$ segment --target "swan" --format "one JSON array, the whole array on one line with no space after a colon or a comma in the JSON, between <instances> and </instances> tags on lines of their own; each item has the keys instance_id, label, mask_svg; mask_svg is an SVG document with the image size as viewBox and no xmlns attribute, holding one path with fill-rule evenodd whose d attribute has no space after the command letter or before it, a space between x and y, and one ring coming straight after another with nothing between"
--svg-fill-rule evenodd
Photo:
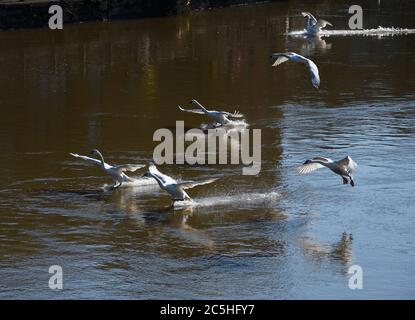
<instances>
[{"instance_id":1,"label":"swan","mask_svg":"<svg viewBox=\"0 0 415 320\"><path fill-rule=\"evenodd\" d=\"M328 25L332 27L334 26L329 22L323 19L319 19L317 20L311 13L307 12L302 12L303 17L306 19L306 30L308 34L316 34L318 33L324 28Z\"/></svg>"},{"instance_id":2,"label":"swan","mask_svg":"<svg viewBox=\"0 0 415 320\"><path fill-rule=\"evenodd\" d=\"M191 197L186 193L185 189L189 189L197 186L206 184L211 183L217 180L217 178L214 178L201 181L178 182L171 177L160 172L153 163L149 163L148 170L144 175L146 177L150 177L154 178L162 189L171 195L172 205L174 205L175 201L183 201L187 200L191 202L193 201Z\"/></svg>"},{"instance_id":3,"label":"swan","mask_svg":"<svg viewBox=\"0 0 415 320\"><path fill-rule=\"evenodd\" d=\"M311 76L311 80L314 87L318 89L320 84L320 80L318 67L317 66L313 61L298 54L293 52L289 52L285 53L273 53L270 57L272 62L272 66L275 67L289 60L296 62L302 63L307 65L308 68Z\"/></svg>"},{"instance_id":4,"label":"swan","mask_svg":"<svg viewBox=\"0 0 415 320\"><path fill-rule=\"evenodd\" d=\"M110 176L111 176L115 183L112 187L113 190L121 186L123 182L132 182L136 180L127 176L125 172L130 171L128 172L133 172L141 168L145 167L145 165L138 165L128 164L115 166L105 163L104 158L101 152L96 149L94 149L89 153L98 155L100 159L99 160L94 158L73 153L69 153L71 156L82 159L88 162L93 164L98 165Z\"/></svg>"},{"instance_id":5,"label":"swan","mask_svg":"<svg viewBox=\"0 0 415 320\"><path fill-rule=\"evenodd\" d=\"M181 111L199 114L204 114L210 117L215 120L217 124L221 126L231 124L232 122L229 118L241 118L244 116L243 115L236 111L233 114L225 111L213 111L215 110L210 111L203 107L197 100L194 99L189 102L196 105L200 108L198 109L184 109L180 106L178 106Z\"/></svg>"},{"instance_id":6,"label":"swan","mask_svg":"<svg viewBox=\"0 0 415 320\"><path fill-rule=\"evenodd\" d=\"M302 165L297 168L297 172L301 174L306 174L319 168L326 167L336 174L341 176L343 180L343 184L348 184L349 182L352 187L356 185L355 184L353 179L352 174L358 167L356 163L349 155L343 159L336 161L334 161L328 158L320 157L316 157L305 161L303 165Z\"/></svg>"}]
</instances>

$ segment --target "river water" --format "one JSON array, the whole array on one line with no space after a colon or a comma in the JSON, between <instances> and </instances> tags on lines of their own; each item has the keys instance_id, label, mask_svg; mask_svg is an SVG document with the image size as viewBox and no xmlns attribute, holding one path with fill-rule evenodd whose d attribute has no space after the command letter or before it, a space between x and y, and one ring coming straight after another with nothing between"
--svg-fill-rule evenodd
<instances>
[{"instance_id":1,"label":"river water","mask_svg":"<svg viewBox=\"0 0 415 320\"><path fill-rule=\"evenodd\" d=\"M415 290L415 203L415 125L415 34L348 34L343 32L312 39L288 33L303 28L302 10L309 11L332 22L337 30L348 30L348 6L339 2L317 1L292 1L203 11L181 16L105 23L98 22L64 26L64 31L33 29L0 32L0 298L72 299L76 298L139 299L225 298L234 299L337 299L414 298ZM122 188L111 192L103 192L103 186L112 183L99 169L70 156L69 152L88 154L91 149L98 148L110 163L147 163L153 157L153 132L159 128L174 128L176 120L184 120L186 128L198 127L206 119L199 115L179 112L176 105L186 106L193 97L207 106L232 112L236 109L245 115L249 128L262 130L262 167L257 176L241 175L243 165L163 165L159 170L181 179L219 178L215 183L188 190L198 206L172 209L168 195L153 185ZM415 4L408 0L389 6L372 1L360 1L364 9L364 28L385 27L415 28ZM308 158L319 156L341 159L349 154L360 165L355 175L356 186L342 185L340 178L323 169L304 176L297 175L294 169ZM314 89L304 65L286 63L273 69L268 59L270 53L289 50L308 56L320 67L321 89ZM60 265L63 270L63 290L51 290L48 285L50 265ZM355 264L363 269L363 289L350 290L348 269Z\"/></svg>"}]
</instances>

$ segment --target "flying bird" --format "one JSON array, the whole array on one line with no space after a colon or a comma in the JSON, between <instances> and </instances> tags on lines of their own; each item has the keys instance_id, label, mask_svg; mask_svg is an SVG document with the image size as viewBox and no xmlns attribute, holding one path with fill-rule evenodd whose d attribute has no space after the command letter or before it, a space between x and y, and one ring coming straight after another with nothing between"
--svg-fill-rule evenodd
<instances>
[{"instance_id":1,"label":"flying bird","mask_svg":"<svg viewBox=\"0 0 415 320\"><path fill-rule=\"evenodd\" d=\"M193 201L191 197L187 194L185 190L201 185L211 183L217 180L217 178L207 179L202 181L198 181L178 182L171 177L160 172L153 163L150 163L148 167L148 172L145 173L144 176L154 178L162 189L171 195L172 203L179 201L186 201L184 200Z\"/></svg>"},{"instance_id":2,"label":"flying bird","mask_svg":"<svg viewBox=\"0 0 415 320\"><path fill-rule=\"evenodd\" d=\"M306 64L309 70L311 76L311 80L314 87L318 89L320 85L320 80L318 67L317 66L313 61L298 54L293 52L289 52L285 53L274 53L270 56L273 68L285 62L290 60L292 61L301 63Z\"/></svg>"},{"instance_id":3,"label":"flying bird","mask_svg":"<svg viewBox=\"0 0 415 320\"><path fill-rule=\"evenodd\" d=\"M323 19L319 19L317 20L311 13L307 12L302 12L303 17L306 19L306 25L305 27L308 34L316 34L318 33L324 28L328 25L333 26L331 23Z\"/></svg>"},{"instance_id":4,"label":"flying bird","mask_svg":"<svg viewBox=\"0 0 415 320\"><path fill-rule=\"evenodd\" d=\"M194 99L189 102L193 104L197 105L199 109L185 109L179 106L178 106L181 111L199 114L203 114L206 115L214 120L219 125L227 125L232 123L232 120L228 119L230 118L243 118L243 115L236 111L234 113L230 113L225 111L219 111L211 110L213 111L208 110L201 105L197 100Z\"/></svg>"},{"instance_id":5,"label":"flying bird","mask_svg":"<svg viewBox=\"0 0 415 320\"><path fill-rule=\"evenodd\" d=\"M97 159L86 156L79 155L74 153L69 153L71 156L82 159L92 164L98 165L102 168L104 172L111 176L115 183L112 187L113 190L121 186L123 182L131 182L135 181L132 177L127 176L125 172L133 172L141 168L145 167L145 165L139 165L129 164L114 166L104 162L104 158L101 152L96 149L91 150L91 154L97 154L100 159Z\"/></svg>"},{"instance_id":6,"label":"flying bird","mask_svg":"<svg viewBox=\"0 0 415 320\"><path fill-rule=\"evenodd\" d=\"M345 158L338 161L334 161L328 158L320 157L316 157L305 161L303 165L302 165L297 168L297 172L301 174L306 174L319 168L326 167L336 174L341 176L343 180L343 184L350 184L351 186L355 186L352 174L357 169L357 165L350 156L345 157Z\"/></svg>"}]
</instances>

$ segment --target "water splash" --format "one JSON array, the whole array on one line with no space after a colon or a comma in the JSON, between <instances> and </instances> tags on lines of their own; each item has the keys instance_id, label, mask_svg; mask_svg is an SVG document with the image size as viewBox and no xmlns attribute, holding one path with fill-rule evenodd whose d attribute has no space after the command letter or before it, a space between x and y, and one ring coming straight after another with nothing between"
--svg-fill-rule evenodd
<instances>
[{"instance_id":1,"label":"water splash","mask_svg":"<svg viewBox=\"0 0 415 320\"><path fill-rule=\"evenodd\" d=\"M415 34L415 29L400 28L390 27L384 27L380 26L377 28L357 30L323 30L314 36L320 37L341 36L353 36L357 35L362 36L376 36L380 37L387 36L404 35L411 34ZM312 36L305 30L300 30L288 32L286 35L293 36Z\"/></svg>"},{"instance_id":2,"label":"water splash","mask_svg":"<svg viewBox=\"0 0 415 320\"><path fill-rule=\"evenodd\" d=\"M231 123L226 126L235 127L240 127L244 128L249 126L249 124L244 120L231 120Z\"/></svg>"},{"instance_id":3,"label":"water splash","mask_svg":"<svg viewBox=\"0 0 415 320\"><path fill-rule=\"evenodd\" d=\"M219 125L216 123L203 123L200 127L200 129L205 131L205 130L222 128L226 130L227 132L232 131L238 131L242 129L246 128L250 125L244 120L229 120L231 121L227 124L223 125Z\"/></svg>"},{"instance_id":4,"label":"water splash","mask_svg":"<svg viewBox=\"0 0 415 320\"><path fill-rule=\"evenodd\" d=\"M273 191L266 193L245 193L234 195L225 196L211 197L200 199L195 199L192 201L176 201L173 206L175 209L179 209L189 207L202 207L225 206L234 205L239 207L243 204L256 205L262 205L271 203L276 200L280 198L280 193Z\"/></svg>"}]
</instances>

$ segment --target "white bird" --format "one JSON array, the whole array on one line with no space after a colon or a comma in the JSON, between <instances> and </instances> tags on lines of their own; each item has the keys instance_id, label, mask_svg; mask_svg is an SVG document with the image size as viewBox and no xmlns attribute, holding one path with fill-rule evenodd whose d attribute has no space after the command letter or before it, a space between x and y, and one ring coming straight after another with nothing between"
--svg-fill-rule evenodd
<instances>
[{"instance_id":1,"label":"white bird","mask_svg":"<svg viewBox=\"0 0 415 320\"><path fill-rule=\"evenodd\" d=\"M217 178L208 179L201 181L177 182L175 179L160 172L153 163L150 163L148 167L149 171L143 175L147 177L152 177L156 180L162 190L163 189L171 195L173 205L175 201L185 201L183 200L193 201L190 197L185 191L185 189L189 189L197 186L206 184L211 183L217 180Z\"/></svg>"},{"instance_id":2,"label":"white bird","mask_svg":"<svg viewBox=\"0 0 415 320\"><path fill-rule=\"evenodd\" d=\"M320 82L319 71L317 66L313 61L298 54L293 52L288 52L284 53L273 53L270 57L272 62L272 66L275 67L289 60L296 62L302 63L307 65L308 68L311 76L311 80L313 85L315 88L319 88Z\"/></svg>"},{"instance_id":3,"label":"white bird","mask_svg":"<svg viewBox=\"0 0 415 320\"><path fill-rule=\"evenodd\" d=\"M358 165L353 160L350 156L345 157L345 158L338 161L334 161L328 158L320 157L316 157L308 160L302 165L297 168L297 172L301 174L306 174L319 168L326 167L336 174L341 176L343 180L343 184L347 184L350 183L351 187L355 185L352 174L357 169Z\"/></svg>"},{"instance_id":4,"label":"white bird","mask_svg":"<svg viewBox=\"0 0 415 320\"><path fill-rule=\"evenodd\" d=\"M316 34L318 33L324 28L328 25L333 26L331 23L323 19L319 19L317 20L311 13L307 12L302 12L303 17L306 19L306 25L305 27L308 34Z\"/></svg>"},{"instance_id":5,"label":"white bird","mask_svg":"<svg viewBox=\"0 0 415 320\"><path fill-rule=\"evenodd\" d=\"M140 165L128 164L115 166L105 163L103 156L97 149L93 149L90 154L97 154L100 158L99 160L97 159L72 153L69 153L71 156L82 159L90 163L100 166L107 174L111 176L115 183L112 189L117 188L121 186L123 182L131 182L136 181L125 174L126 171L133 172L141 168L145 167L145 165Z\"/></svg>"},{"instance_id":6,"label":"white bird","mask_svg":"<svg viewBox=\"0 0 415 320\"><path fill-rule=\"evenodd\" d=\"M227 117L234 118L241 118L244 116L243 115L236 111L233 114L225 111L213 111L215 110L210 111L203 107L197 100L194 99L190 101L191 104L195 104L200 108L198 109L184 109L179 106L178 106L181 111L199 114L204 114L210 117L215 120L218 125L225 125L230 124L233 122Z\"/></svg>"}]
</instances>

